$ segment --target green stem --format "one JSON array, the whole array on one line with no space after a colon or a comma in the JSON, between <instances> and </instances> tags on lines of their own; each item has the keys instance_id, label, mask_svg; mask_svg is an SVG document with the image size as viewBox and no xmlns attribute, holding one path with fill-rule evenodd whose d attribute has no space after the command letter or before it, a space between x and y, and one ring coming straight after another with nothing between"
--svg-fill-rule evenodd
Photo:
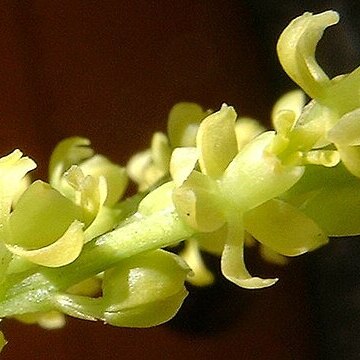
<instances>
[{"instance_id":1,"label":"green stem","mask_svg":"<svg viewBox=\"0 0 360 360\"><path fill-rule=\"evenodd\" d=\"M136 213L122 226L109 233L103 235L99 237L85 246L79 258L72 263L64 267L56 269L47 268L42 271L58 288L63 290L80 281L95 275L115 265L120 261L140 253L161 248L178 243L180 241L192 235L193 231L185 225L176 212L161 212L148 216L142 216Z\"/></svg>"}]
</instances>

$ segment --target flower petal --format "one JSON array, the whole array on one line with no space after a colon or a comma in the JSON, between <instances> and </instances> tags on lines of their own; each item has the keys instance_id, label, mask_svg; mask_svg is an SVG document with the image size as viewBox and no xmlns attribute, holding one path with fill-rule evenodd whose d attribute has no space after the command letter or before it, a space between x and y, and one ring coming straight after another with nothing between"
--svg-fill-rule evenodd
<instances>
[{"instance_id":1,"label":"flower petal","mask_svg":"<svg viewBox=\"0 0 360 360\"><path fill-rule=\"evenodd\" d=\"M326 11L316 15L307 12L292 21L282 33L278 41L277 50L280 62L286 72L310 97L315 98L321 97L324 93L324 88L330 84L330 80L315 60L315 52L317 44L321 38L324 30L329 26L336 24L340 18L335 11Z\"/></svg>"},{"instance_id":2,"label":"flower petal","mask_svg":"<svg viewBox=\"0 0 360 360\"><path fill-rule=\"evenodd\" d=\"M0 158L0 224L4 223L9 215L11 206L23 184L23 179L27 173L35 168L36 166L35 162L27 157L22 157L23 153L19 150L15 150L10 154L4 157Z\"/></svg>"},{"instance_id":3,"label":"flower petal","mask_svg":"<svg viewBox=\"0 0 360 360\"><path fill-rule=\"evenodd\" d=\"M172 148L181 147L195 147L195 141L200 122L208 115L212 112L208 111L204 111L201 106L195 103L182 102L175 105L171 110L169 114L168 121L167 131L169 135L170 143Z\"/></svg>"},{"instance_id":4,"label":"flower petal","mask_svg":"<svg viewBox=\"0 0 360 360\"><path fill-rule=\"evenodd\" d=\"M123 261L117 267L105 272L103 283L103 300L106 305L104 316L106 322L115 326L136 327L145 327L157 325L166 321L173 317L181 305L188 292L184 287L184 282L189 271L187 266L177 255L160 250L129 258Z\"/></svg>"},{"instance_id":5,"label":"flower petal","mask_svg":"<svg viewBox=\"0 0 360 360\"><path fill-rule=\"evenodd\" d=\"M41 265L56 267L70 263L80 254L84 241L83 224L78 220L80 217L80 211L78 207L49 185L41 181L36 181L28 188L20 198L14 210L11 214L5 226L2 234L4 243L9 251L14 254L23 257L32 262Z\"/></svg>"},{"instance_id":6,"label":"flower petal","mask_svg":"<svg viewBox=\"0 0 360 360\"><path fill-rule=\"evenodd\" d=\"M64 234L74 220L81 219L81 210L72 202L66 198L48 184L38 180L33 183L29 187L20 198L4 227L4 244L16 246L30 250L37 249L48 246L54 242Z\"/></svg>"},{"instance_id":7,"label":"flower petal","mask_svg":"<svg viewBox=\"0 0 360 360\"><path fill-rule=\"evenodd\" d=\"M50 158L49 167L49 181L52 186L61 192L61 178L64 172L69 169L73 165L75 165L79 163L83 160L88 158L92 156L94 152L89 146L90 142L88 139L79 137L72 137L63 140L57 145L52 154Z\"/></svg>"},{"instance_id":8,"label":"flower petal","mask_svg":"<svg viewBox=\"0 0 360 360\"><path fill-rule=\"evenodd\" d=\"M143 191L153 184L153 181L152 177L148 183L147 179L146 172L152 164L152 157L151 150L147 148L147 150L137 153L131 157L126 166L126 170L129 178L139 185L139 191ZM156 174L156 179L158 178L158 174Z\"/></svg>"},{"instance_id":9,"label":"flower petal","mask_svg":"<svg viewBox=\"0 0 360 360\"><path fill-rule=\"evenodd\" d=\"M196 286L206 286L212 284L214 280L214 276L206 267L202 258L197 241L194 239L188 239L185 243L185 247L179 254L185 261L188 264L192 271L189 275L187 279L190 283Z\"/></svg>"},{"instance_id":10,"label":"flower petal","mask_svg":"<svg viewBox=\"0 0 360 360\"><path fill-rule=\"evenodd\" d=\"M211 232L217 230L225 223L224 210L221 205L221 201L218 196L219 192L214 181L201 173L193 171L187 180L180 188L176 188L173 193L173 201L178 212L185 222L193 228L203 232Z\"/></svg>"},{"instance_id":11,"label":"flower petal","mask_svg":"<svg viewBox=\"0 0 360 360\"><path fill-rule=\"evenodd\" d=\"M343 165L340 164L332 168L327 168L320 166L308 166L303 178L281 198L297 207L305 214L311 218L326 232L328 236L347 236L360 234L360 182L359 178L350 175Z\"/></svg>"},{"instance_id":12,"label":"flower petal","mask_svg":"<svg viewBox=\"0 0 360 360\"><path fill-rule=\"evenodd\" d=\"M103 318L104 305L101 298L94 298L86 296L77 295L59 294L54 294L51 299L52 302L57 310L74 317L90 321L95 321L99 319L105 320Z\"/></svg>"},{"instance_id":13,"label":"flower petal","mask_svg":"<svg viewBox=\"0 0 360 360\"><path fill-rule=\"evenodd\" d=\"M107 198L108 191L106 179L102 176L96 178L90 175L85 176L80 167L74 164L64 175L64 178L73 189L74 191L74 203L83 211L82 215L82 219L87 227L93 222L103 206Z\"/></svg>"},{"instance_id":14,"label":"flower petal","mask_svg":"<svg viewBox=\"0 0 360 360\"><path fill-rule=\"evenodd\" d=\"M278 279L264 279L251 276L245 266L244 259L244 233L243 229L238 229L238 226L233 227L233 225L229 223L229 232L223 252L221 258L221 269L224 276L230 281L243 288L254 289L268 287L276 283Z\"/></svg>"},{"instance_id":15,"label":"flower petal","mask_svg":"<svg viewBox=\"0 0 360 360\"><path fill-rule=\"evenodd\" d=\"M327 135L328 140L336 144L349 146L356 145L360 145L360 108L355 110L348 113L341 117L341 118L330 130Z\"/></svg>"},{"instance_id":16,"label":"flower petal","mask_svg":"<svg viewBox=\"0 0 360 360\"><path fill-rule=\"evenodd\" d=\"M86 228L85 233L85 243L86 243L98 236L99 236L114 229L119 223L122 218L122 214L121 210L114 208L109 208L105 206L102 206L97 214L95 218L88 228Z\"/></svg>"},{"instance_id":17,"label":"flower petal","mask_svg":"<svg viewBox=\"0 0 360 360\"><path fill-rule=\"evenodd\" d=\"M152 138L151 144L152 160L154 164L158 169L162 169L164 174L168 173L169 169L169 165L171 153L171 151L168 138L164 133L160 132L156 132Z\"/></svg>"},{"instance_id":18,"label":"flower petal","mask_svg":"<svg viewBox=\"0 0 360 360\"><path fill-rule=\"evenodd\" d=\"M274 132L269 131L260 135L252 141L239 152L227 168L219 186L222 190L224 195L227 199L228 203L233 204L234 208L239 208L244 211L257 206L266 201L283 193L296 183L300 179L304 172L304 168L300 166L284 166L278 158L274 154L265 152L270 143L271 144L275 136Z\"/></svg>"},{"instance_id":19,"label":"flower petal","mask_svg":"<svg viewBox=\"0 0 360 360\"><path fill-rule=\"evenodd\" d=\"M305 104L305 95L302 90L297 89L297 90L290 91L286 93L278 99L274 106L272 110L272 118L274 123L274 127L277 131L282 130L277 127L276 119L278 113L284 111L290 111L294 113L296 119L298 119L300 115Z\"/></svg>"},{"instance_id":20,"label":"flower petal","mask_svg":"<svg viewBox=\"0 0 360 360\"><path fill-rule=\"evenodd\" d=\"M327 133L340 118L336 109L332 109L322 104L317 101L313 100L305 106L297 122L295 127L291 133L291 140L292 148L299 148L303 151L308 151L317 148L322 148L330 144L330 142L327 138Z\"/></svg>"},{"instance_id":21,"label":"flower petal","mask_svg":"<svg viewBox=\"0 0 360 360\"><path fill-rule=\"evenodd\" d=\"M61 237L53 243L47 246L34 250L28 250L22 247L15 245L6 245L11 252L36 264L51 267L58 267L69 264L78 257L82 249L84 242L83 224L76 220L75 220Z\"/></svg>"},{"instance_id":22,"label":"flower petal","mask_svg":"<svg viewBox=\"0 0 360 360\"><path fill-rule=\"evenodd\" d=\"M238 152L235 129L235 123L237 115L233 107L223 104L220 111L210 115L201 122L196 139L197 147L199 150L199 161L200 167L203 173L213 178L219 178L223 173L228 165Z\"/></svg>"},{"instance_id":23,"label":"flower petal","mask_svg":"<svg viewBox=\"0 0 360 360\"><path fill-rule=\"evenodd\" d=\"M128 183L128 179L126 175L126 170L122 167L113 163L108 159L101 155L96 155L81 163L80 167L83 172L85 176L90 175L95 178L104 177L106 181L107 185L107 194L106 199L104 204L108 206L114 205L121 198L125 191Z\"/></svg>"},{"instance_id":24,"label":"flower petal","mask_svg":"<svg viewBox=\"0 0 360 360\"><path fill-rule=\"evenodd\" d=\"M241 117L236 121L235 126L235 130L238 150L240 150L248 143L258 135L266 130L265 129L257 120L251 118L245 117Z\"/></svg>"},{"instance_id":25,"label":"flower petal","mask_svg":"<svg viewBox=\"0 0 360 360\"><path fill-rule=\"evenodd\" d=\"M293 206L281 200L273 199L251 210L244 214L244 225L246 230L261 243L283 255L290 256L296 256L315 249L327 243L328 239L323 230L310 218L305 215L299 210Z\"/></svg>"}]
</instances>

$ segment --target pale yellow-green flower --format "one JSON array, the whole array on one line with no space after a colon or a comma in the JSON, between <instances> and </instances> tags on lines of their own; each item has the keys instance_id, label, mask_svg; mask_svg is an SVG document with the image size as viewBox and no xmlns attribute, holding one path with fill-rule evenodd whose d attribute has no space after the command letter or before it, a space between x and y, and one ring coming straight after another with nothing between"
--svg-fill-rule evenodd
<instances>
[{"instance_id":1,"label":"pale yellow-green flower","mask_svg":"<svg viewBox=\"0 0 360 360\"><path fill-rule=\"evenodd\" d=\"M184 284L185 278L190 270L180 257L162 250L156 250L123 260L117 266L105 271L103 276L101 296L95 298L82 295L75 295L67 293L55 295L53 299L54 306L59 310L69 315L89 320L102 320L111 325L127 327L145 327L158 325L170 319L177 311L187 294Z\"/></svg>"},{"instance_id":2,"label":"pale yellow-green flower","mask_svg":"<svg viewBox=\"0 0 360 360\"><path fill-rule=\"evenodd\" d=\"M17 255L37 264L54 267L61 266L72 261L80 254L84 241L83 224L79 220L81 217L81 209L68 199L44 182L36 181L28 188L20 198L14 210L10 215L3 231L4 237L3 241L7 247L13 254Z\"/></svg>"},{"instance_id":3,"label":"pale yellow-green flower","mask_svg":"<svg viewBox=\"0 0 360 360\"><path fill-rule=\"evenodd\" d=\"M68 264L76 259L81 252L84 244L96 236L112 229L117 224L119 216L119 210L112 208L122 196L127 184L127 177L124 169L100 155L93 156L93 150L88 147L89 142L85 139L79 138L69 138L60 143L53 153L50 163L50 185L41 181L33 182L24 192L22 181L25 174L34 167L33 162L26 158L21 159L21 152L15 152L2 160L4 165L11 168L0 179L3 183L3 189L9 188L6 200L4 195L1 203L4 215L3 225L1 235L7 250L12 254L36 264L51 267L58 267ZM1 256L9 258L8 254L3 248ZM15 196L20 191L23 191L21 196ZM13 211L10 212L10 207L13 202Z\"/></svg>"},{"instance_id":4,"label":"pale yellow-green flower","mask_svg":"<svg viewBox=\"0 0 360 360\"><path fill-rule=\"evenodd\" d=\"M113 207L122 197L126 189L128 182L125 168L113 163L102 155L94 154L93 150L88 147L89 143L87 139L79 138L69 138L60 143L53 152L50 163L50 184L81 208L82 212L82 218L86 227L85 232L85 243L98 235L110 230L117 224L119 216L119 210Z\"/></svg>"},{"instance_id":5,"label":"pale yellow-green flower","mask_svg":"<svg viewBox=\"0 0 360 360\"><path fill-rule=\"evenodd\" d=\"M280 62L288 75L312 98L318 98L323 96L331 81L318 64L315 58L315 52L316 46L322 35L325 28L337 23L339 19L338 13L331 11L327 11L320 14L314 15L307 12L292 21L281 34L277 44L277 50Z\"/></svg>"},{"instance_id":6,"label":"pale yellow-green flower","mask_svg":"<svg viewBox=\"0 0 360 360\"><path fill-rule=\"evenodd\" d=\"M316 15L306 13L292 21L279 38L277 49L280 61L286 72L313 100L304 112L299 121L298 127L306 131L309 142L313 136L313 143L319 147L323 147L333 143L336 147L342 161L349 171L360 178L360 152L359 148L360 142L360 128L359 115L360 101L358 96L360 89L360 68L355 69L352 73L330 79L316 61L315 52L317 44L326 28L337 23L340 17L333 11L327 11Z\"/></svg>"},{"instance_id":7,"label":"pale yellow-green flower","mask_svg":"<svg viewBox=\"0 0 360 360\"><path fill-rule=\"evenodd\" d=\"M168 175L169 169L169 164L171 151L168 139L165 134L158 132L153 135L150 149L145 150L132 156L126 167L127 172L129 176L138 186L138 191L145 191L162 179Z\"/></svg>"},{"instance_id":8,"label":"pale yellow-green flower","mask_svg":"<svg viewBox=\"0 0 360 360\"><path fill-rule=\"evenodd\" d=\"M222 251L222 272L230 280L245 288L258 288L272 285L277 279L261 279L250 275L246 269L243 258L244 235L246 230L265 245L284 255L294 256L316 248L327 241L327 237L317 225L293 206L275 198L293 186L301 177L304 171L303 167L283 165L276 155L268 150L275 138L275 132L265 132L249 142L239 153L235 130L236 113L232 107L223 105L220 111L208 116L200 125L197 135L195 148L179 148L174 151L170 167L176 188L173 195L173 200L177 210L187 224L201 233L207 233L206 249L215 252L219 250L219 238ZM270 227L275 218L276 224Z\"/></svg>"},{"instance_id":9,"label":"pale yellow-green flower","mask_svg":"<svg viewBox=\"0 0 360 360\"><path fill-rule=\"evenodd\" d=\"M194 103L183 102L174 105L169 114L167 128L167 135L161 132L156 132L153 136L150 148L134 155L129 161L126 168L129 176L138 186L139 191L145 191L158 183L162 179L166 180L169 175L169 164L172 151L177 147L194 146L196 136L201 120L205 118L212 111L208 110L204 111L199 105Z\"/></svg>"},{"instance_id":10,"label":"pale yellow-green flower","mask_svg":"<svg viewBox=\"0 0 360 360\"><path fill-rule=\"evenodd\" d=\"M360 234L360 99L360 67L350 74L330 79L316 61L315 50L325 28L336 23L339 16L334 12L329 11L316 15L306 13L292 22L279 39L278 50L281 63L290 76L303 90L296 90L286 94L275 104L272 115L274 131L266 131L254 119L238 118L234 109L224 104L218 112L212 113L193 103L179 103L169 113L168 134L156 133L148 150L132 158L127 167L128 175L137 183L140 193L127 201L119 202L125 191L128 179L124 169L103 156L94 154L87 139L76 137L64 140L55 150L50 161L49 184L39 180L31 183L27 174L36 164L17 150L0 160L0 311L2 317L14 317L26 323L37 323L46 328L57 328L63 326L66 314L89 320L100 320L116 326L145 327L163 323L174 315L186 296L185 279L201 287L214 281L201 256L201 250L221 256L221 270L227 279L245 288L262 288L274 284L278 279L263 279L251 275L244 264L244 244L256 241L261 243L260 251L264 257L276 262L283 262L286 256L297 256L325 244L329 235L336 236ZM184 245L181 255L186 263L180 257L159 249L175 245L182 241ZM7 342L0 331L0 351ZM306 106L304 92L313 99Z\"/></svg>"}]
</instances>

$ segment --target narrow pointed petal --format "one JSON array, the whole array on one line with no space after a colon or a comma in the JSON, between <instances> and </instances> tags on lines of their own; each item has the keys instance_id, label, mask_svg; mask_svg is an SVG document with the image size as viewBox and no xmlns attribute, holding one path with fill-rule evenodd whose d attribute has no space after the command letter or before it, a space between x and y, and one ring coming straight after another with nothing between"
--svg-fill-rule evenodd
<instances>
[{"instance_id":1,"label":"narrow pointed petal","mask_svg":"<svg viewBox=\"0 0 360 360\"><path fill-rule=\"evenodd\" d=\"M315 58L315 52L317 44L321 38L325 29L329 26L336 24L339 19L339 15L333 11L326 11L316 15L307 12L292 21L282 33L278 41L277 50L280 62L286 72L310 97L315 98L321 97L324 93L324 88L330 84L330 80L318 64Z\"/></svg>"},{"instance_id":2,"label":"narrow pointed petal","mask_svg":"<svg viewBox=\"0 0 360 360\"><path fill-rule=\"evenodd\" d=\"M253 277L246 268L244 261L244 232L239 229L231 229L231 224L229 224L230 230L221 258L221 269L224 276L230 281L243 288L254 289L268 287L276 283L278 279L264 279L257 277Z\"/></svg>"},{"instance_id":3,"label":"narrow pointed petal","mask_svg":"<svg viewBox=\"0 0 360 360\"><path fill-rule=\"evenodd\" d=\"M237 115L233 107L224 104L221 108L221 110L208 116L200 125L196 140L199 151L199 161L202 172L207 175L213 178L219 178L223 173L228 165L237 153L237 145L235 129L235 123Z\"/></svg>"}]
</instances>

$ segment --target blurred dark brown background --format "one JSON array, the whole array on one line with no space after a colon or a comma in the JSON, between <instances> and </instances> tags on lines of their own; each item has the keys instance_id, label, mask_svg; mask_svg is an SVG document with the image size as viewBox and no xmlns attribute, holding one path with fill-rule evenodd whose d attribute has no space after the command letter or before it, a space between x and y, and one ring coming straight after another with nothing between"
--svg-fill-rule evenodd
<instances>
[{"instance_id":1,"label":"blurred dark brown background","mask_svg":"<svg viewBox=\"0 0 360 360\"><path fill-rule=\"evenodd\" d=\"M48 156L56 143L67 136L80 135L90 138L96 150L123 164L133 152L146 147L154 130L165 130L167 114L172 105L180 101L193 101L216 110L224 102L234 105L240 114L255 117L267 124L272 103L291 83L280 76L275 53L275 40L289 20L307 10L326 10L329 2L317 2L317 9L307 8L306 2L246 1L164 1L135 0L81 1L17 1L0 1L0 131L2 135L0 150L3 155L18 146L40 164L35 176L46 178ZM260 263L255 267L265 274L280 277L280 282L271 289L251 292L242 290L220 281L212 288L200 290L190 289L190 296L178 317L169 324L151 329L121 329L71 319L63 330L48 331L10 321L3 322L3 330L10 341L2 355L2 359L219 359L319 359L319 352L312 291L302 269L307 265L303 259L296 259L285 270ZM358 49L350 46L348 50L359 55ZM343 33L338 32L339 42L344 41ZM292 3L282 7L277 3Z\"/></svg>"}]
</instances>

